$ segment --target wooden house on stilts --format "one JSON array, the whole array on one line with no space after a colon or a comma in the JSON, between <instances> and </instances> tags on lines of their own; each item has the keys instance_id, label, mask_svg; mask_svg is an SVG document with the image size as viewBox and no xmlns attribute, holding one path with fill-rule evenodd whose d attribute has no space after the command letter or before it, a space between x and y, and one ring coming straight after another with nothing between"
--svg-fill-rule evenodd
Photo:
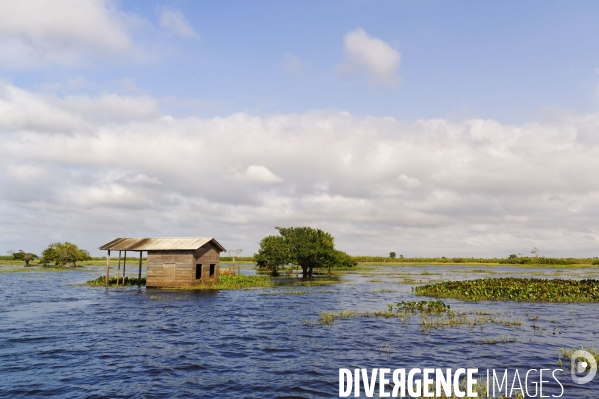
<instances>
[{"instance_id":1,"label":"wooden house on stilts","mask_svg":"<svg viewBox=\"0 0 599 399\"><path fill-rule=\"evenodd\" d=\"M186 237L184 238L118 238L100 247L99 249L108 251L106 271L106 282L109 280L109 267L111 251L119 251L119 259L124 251L123 276L125 272L127 251L139 252L139 280L141 280L142 252L147 251L146 287L185 287L197 285L207 285L218 284L219 274L220 252L226 251L213 237Z\"/></svg>"}]
</instances>

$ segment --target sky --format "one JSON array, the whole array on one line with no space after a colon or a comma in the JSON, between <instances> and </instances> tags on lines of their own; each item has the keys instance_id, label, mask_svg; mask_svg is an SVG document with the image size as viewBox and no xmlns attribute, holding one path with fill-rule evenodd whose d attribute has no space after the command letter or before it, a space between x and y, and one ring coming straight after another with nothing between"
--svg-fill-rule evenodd
<instances>
[{"instance_id":1,"label":"sky","mask_svg":"<svg viewBox=\"0 0 599 399\"><path fill-rule=\"evenodd\" d=\"M20 249L38 254L52 242L69 241L100 256L99 246L117 237L213 236L227 249L243 249L244 256L254 254L262 237L276 233L275 227L309 226L331 232L338 248L355 255L454 256L489 256L528 255L535 246L543 256L599 257L599 23L599 4L593 1L563 2L552 1L454 2L428 1L193 1L27 0L0 4L0 253Z\"/></svg>"}]
</instances>

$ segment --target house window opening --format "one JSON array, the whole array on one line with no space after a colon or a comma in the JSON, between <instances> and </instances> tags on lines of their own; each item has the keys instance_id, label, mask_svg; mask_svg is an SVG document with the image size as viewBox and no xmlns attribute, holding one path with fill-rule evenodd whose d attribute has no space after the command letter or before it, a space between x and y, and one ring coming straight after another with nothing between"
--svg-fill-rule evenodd
<instances>
[{"instance_id":1,"label":"house window opening","mask_svg":"<svg viewBox=\"0 0 599 399\"><path fill-rule=\"evenodd\" d=\"M210 278L213 278L214 277L215 269L215 264L210 264Z\"/></svg>"},{"instance_id":2,"label":"house window opening","mask_svg":"<svg viewBox=\"0 0 599 399\"><path fill-rule=\"evenodd\" d=\"M195 277L197 279L201 279L202 273L202 264L196 264Z\"/></svg>"}]
</instances>

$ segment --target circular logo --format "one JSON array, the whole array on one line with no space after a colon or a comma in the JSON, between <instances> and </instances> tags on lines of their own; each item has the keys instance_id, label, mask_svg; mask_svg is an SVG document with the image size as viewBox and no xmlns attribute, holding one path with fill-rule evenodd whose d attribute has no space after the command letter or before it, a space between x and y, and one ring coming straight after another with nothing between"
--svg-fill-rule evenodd
<instances>
[{"instance_id":1,"label":"circular logo","mask_svg":"<svg viewBox=\"0 0 599 399\"><path fill-rule=\"evenodd\" d=\"M571 374L573 382L580 385L585 384L589 382L593 379L597 372L597 363L595 359L589 352L582 350L577 350L572 353L571 358ZM580 376L577 374L582 374L588 371L588 374L585 376Z\"/></svg>"}]
</instances>

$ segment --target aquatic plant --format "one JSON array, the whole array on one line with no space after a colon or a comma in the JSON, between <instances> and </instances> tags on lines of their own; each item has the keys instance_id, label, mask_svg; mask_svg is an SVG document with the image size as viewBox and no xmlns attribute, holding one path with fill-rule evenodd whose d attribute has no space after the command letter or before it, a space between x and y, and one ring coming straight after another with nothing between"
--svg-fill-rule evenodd
<instances>
[{"instance_id":1,"label":"aquatic plant","mask_svg":"<svg viewBox=\"0 0 599 399\"><path fill-rule=\"evenodd\" d=\"M323 325L332 325L335 319L357 317L357 312L352 310L344 310L338 313L332 312L325 312L320 314L319 323Z\"/></svg>"},{"instance_id":2,"label":"aquatic plant","mask_svg":"<svg viewBox=\"0 0 599 399\"><path fill-rule=\"evenodd\" d=\"M269 278L260 276L230 275L219 276L219 284L213 285L198 285L187 287L171 287L173 288L163 287L168 289L187 290L201 290L205 289L220 290L226 290L245 289L271 287L274 285ZM105 276L102 276L96 279L88 281L86 284L90 286L106 286ZM125 277L125 286L133 286L138 285L138 279L134 277ZM108 286L116 286L117 277L110 277ZM142 276L141 285L146 286L146 278ZM123 281L121 277L119 285L123 285Z\"/></svg>"},{"instance_id":3,"label":"aquatic plant","mask_svg":"<svg viewBox=\"0 0 599 399\"><path fill-rule=\"evenodd\" d=\"M495 345L501 343L512 343L517 341L517 338L512 336L502 336L498 338L490 338L486 340L478 342L474 342L477 344L482 345Z\"/></svg>"},{"instance_id":4,"label":"aquatic plant","mask_svg":"<svg viewBox=\"0 0 599 399\"><path fill-rule=\"evenodd\" d=\"M599 280L580 280L520 278L488 278L472 280L445 282L425 285L413 288L416 295L440 298L454 298L467 301L500 300L538 302L599 302Z\"/></svg>"},{"instance_id":5,"label":"aquatic plant","mask_svg":"<svg viewBox=\"0 0 599 399\"><path fill-rule=\"evenodd\" d=\"M413 311L417 311L429 313L440 313L448 311L452 307L446 304L440 300L435 301L403 301L397 304L397 309L400 310Z\"/></svg>"},{"instance_id":6,"label":"aquatic plant","mask_svg":"<svg viewBox=\"0 0 599 399\"><path fill-rule=\"evenodd\" d=\"M134 277L130 277L126 276L123 283L123 277L119 278L118 286L137 286L139 282L138 278ZM92 286L106 286L106 279L104 275L99 278L92 280L86 282L87 285ZM108 283L109 286L117 286L117 277L115 276L109 278ZM146 285L146 278L142 276L141 281L141 285L144 286Z\"/></svg>"},{"instance_id":7,"label":"aquatic plant","mask_svg":"<svg viewBox=\"0 0 599 399\"><path fill-rule=\"evenodd\" d=\"M389 293L396 292L396 290L390 289L386 289L382 288L384 289L372 290L371 290L367 292L374 293Z\"/></svg>"},{"instance_id":8,"label":"aquatic plant","mask_svg":"<svg viewBox=\"0 0 599 399\"><path fill-rule=\"evenodd\" d=\"M307 286L325 286L333 284L336 284L341 282L341 280L337 279L313 279L311 280L302 280L297 282L296 285Z\"/></svg>"},{"instance_id":9,"label":"aquatic plant","mask_svg":"<svg viewBox=\"0 0 599 399\"><path fill-rule=\"evenodd\" d=\"M270 287L274 285L268 277L258 276L232 275L226 275L222 276L219 276L219 285L209 286L204 288L221 289L225 290L232 289L244 289L257 288Z\"/></svg>"},{"instance_id":10,"label":"aquatic plant","mask_svg":"<svg viewBox=\"0 0 599 399\"><path fill-rule=\"evenodd\" d=\"M279 290L277 291L265 291L261 293L264 295L275 295L273 296L280 295L304 295L310 293L310 291L302 290L293 291L291 290ZM311 291L314 292L318 292L316 291Z\"/></svg>"}]
</instances>

